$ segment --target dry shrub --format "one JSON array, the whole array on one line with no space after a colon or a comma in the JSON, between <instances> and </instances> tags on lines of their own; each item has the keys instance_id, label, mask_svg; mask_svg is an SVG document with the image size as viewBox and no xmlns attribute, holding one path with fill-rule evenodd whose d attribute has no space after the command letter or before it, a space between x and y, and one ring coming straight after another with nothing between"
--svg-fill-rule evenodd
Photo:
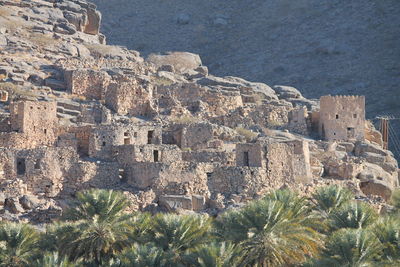
<instances>
[{"instance_id":1,"label":"dry shrub","mask_svg":"<svg viewBox=\"0 0 400 267\"><path fill-rule=\"evenodd\" d=\"M174 118L172 121L178 124L182 124L195 123L201 122L201 119L190 115L182 115L184 116Z\"/></svg>"},{"instance_id":2,"label":"dry shrub","mask_svg":"<svg viewBox=\"0 0 400 267\"><path fill-rule=\"evenodd\" d=\"M9 94L13 96L14 97L18 96L19 97L36 97L39 95L35 92L31 91L22 89L18 86L12 83L8 82L4 83L0 83L0 90L3 90L9 92Z\"/></svg>"},{"instance_id":3,"label":"dry shrub","mask_svg":"<svg viewBox=\"0 0 400 267\"><path fill-rule=\"evenodd\" d=\"M169 86L173 84L175 83L171 80L167 78L163 77L161 77L153 76L152 79L152 83L159 86Z\"/></svg>"},{"instance_id":4,"label":"dry shrub","mask_svg":"<svg viewBox=\"0 0 400 267\"><path fill-rule=\"evenodd\" d=\"M114 46L105 45L101 44L93 44L83 43L93 56L101 56L109 54L112 54L115 49Z\"/></svg>"},{"instance_id":5,"label":"dry shrub","mask_svg":"<svg viewBox=\"0 0 400 267\"><path fill-rule=\"evenodd\" d=\"M236 130L235 131L240 135L245 137L248 142L249 142L255 139L258 135L258 134L248 129L246 129L242 127L238 127L234 129Z\"/></svg>"},{"instance_id":6,"label":"dry shrub","mask_svg":"<svg viewBox=\"0 0 400 267\"><path fill-rule=\"evenodd\" d=\"M42 34L40 33L31 33L28 38L33 43L40 46L48 46L55 45L58 41L51 36Z\"/></svg>"}]
</instances>

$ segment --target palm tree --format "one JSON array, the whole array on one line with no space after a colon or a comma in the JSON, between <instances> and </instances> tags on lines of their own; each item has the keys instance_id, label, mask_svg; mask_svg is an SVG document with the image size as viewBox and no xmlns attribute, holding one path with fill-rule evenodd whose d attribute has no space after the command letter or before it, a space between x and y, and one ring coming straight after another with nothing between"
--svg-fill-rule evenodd
<instances>
[{"instance_id":1,"label":"palm tree","mask_svg":"<svg viewBox=\"0 0 400 267\"><path fill-rule=\"evenodd\" d=\"M76 267L81 266L78 262L72 263L66 258L64 257L60 257L57 252L52 252L54 253L48 253L44 254L42 258L39 260L37 260L36 264L33 266L40 267Z\"/></svg>"},{"instance_id":2,"label":"palm tree","mask_svg":"<svg viewBox=\"0 0 400 267\"><path fill-rule=\"evenodd\" d=\"M125 249L119 256L118 254L119 263L112 265L118 267L141 267L158 266L162 266L163 256L163 251L159 248L155 246L149 245L143 245L135 244L131 248Z\"/></svg>"},{"instance_id":3,"label":"palm tree","mask_svg":"<svg viewBox=\"0 0 400 267\"><path fill-rule=\"evenodd\" d=\"M39 235L37 231L30 226L25 224L21 224L15 223L8 222L0 224L0 266L14 267L25 266L30 266L30 263L38 257L38 250L37 243L39 239Z\"/></svg>"},{"instance_id":4,"label":"palm tree","mask_svg":"<svg viewBox=\"0 0 400 267\"><path fill-rule=\"evenodd\" d=\"M374 234L364 229L340 229L332 234L329 238L325 246L321 259L314 262L313 266L332 266L355 267L360 267L377 266L375 261L379 259L379 255L382 248L379 241Z\"/></svg>"},{"instance_id":5,"label":"palm tree","mask_svg":"<svg viewBox=\"0 0 400 267\"><path fill-rule=\"evenodd\" d=\"M106 220L114 217L123 215L125 210L129 204L126 197L120 192L111 190L93 189L76 193L76 198L71 205L71 208L68 209L63 216L63 220L68 221L75 221L83 219L91 219L97 216L96 219L99 220Z\"/></svg>"},{"instance_id":6,"label":"palm tree","mask_svg":"<svg viewBox=\"0 0 400 267\"><path fill-rule=\"evenodd\" d=\"M315 209L320 213L323 218L327 218L333 211L339 208L344 204L348 203L352 199L354 199L354 195L348 189L334 185L329 186L321 187L317 189L317 190L313 195L313 199L315 203Z\"/></svg>"},{"instance_id":7,"label":"palm tree","mask_svg":"<svg viewBox=\"0 0 400 267\"><path fill-rule=\"evenodd\" d=\"M204 244L198 247L192 255L190 255L191 262L190 266L205 267L211 266L220 267L234 267L239 266L241 253L240 248L230 243L223 242L221 243L216 243L214 242L210 244Z\"/></svg>"},{"instance_id":8,"label":"palm tree","mask_svg":"<svg viewBox=\"0 0 400 267\"><path fill-rule=\"evenodd\" d=\"M309 210L306 204L302 199L289 194L285 192L278 192L272 194L261 200L252 202L240 210L228 211L215 221L218 235L222 238L240 245L244 252L243 261L244 264L259 266L276 266L296 264L306 261L307 257L317 255L319 249L322 245L321 236L318 232L311 227L311 219Z\"/></svg>"},{"instance_id":9,"label":"palm tree","mask_svg":"<svg viewBox=\"0 0 400 267\"><path fill-rule=\"evenodd\" d=\"M165 266L184 266L186 254L192 251L202 244L210 241L210 237L211 223L209 217L198 215L186 215L164 214L158 214L153 219L153 223L151 231L150 230L151 241L154 245L162 249Z\"/></svg>"},{"instance_id":10,"label":"palm tree","mask_svg":"<svg viewBox=\"0 0 400 267\"><path fill-rule=\"evenodd\" d=\"M70 209L64 214L63 219L66 222L58 224L54 230L48 234L55 242L60 255L67 256L71 260L76 260L81 258L87 262L93 261L98 265L105 263L112 259L115 255L126 247L131 246L137 237L135 234L141 234L145 231L140 223L146 221L147 215L134 219L134 214L129 214L124 211L128 205L127 199L120 192L95 189L77 193L77 198Z\"/></svg>"},{"instance_id":11,"label":"palm tree","mask_svg":"<svg viewBox=\"0 0 400 267\"><path fill-rule=\"evenodd\" d=\"M335 210L329 215L330 225L332 230L335 230L343 228L364 228L374 223L378 216L377 212L369 205L365 203L358 201L352 201L354 202L347 203Z\"/></svg>"},{"instance_id":12,"label":"palm tree","mask_svg":"<svg viewBox=\"0 0 400 267\"><path fill-rule=\"evenodd\" d=\"M68 258L74 261L81 258L88 262L93 261L99 265L107 262L126 247L129 247L132 243L129 237L132 226L129 216L121 216L112 218L105 220L96 216L91 220L82 220L74 222L67 222L60 224L55 233L58 249L61 255L70 257Z\"/></svg>"},{"instance_id":13,"label":"palm tree","mask_svg":"<svg viewBox=\"0 0 400 267\"><path fill-rule=\"evenodd\" d=\"M371 228L373 232L378 239L381 243L383 247L383 258L390 262L391 261L400 261L400 216L388 216L379 219Z\"/></svg>"}]
</instances>

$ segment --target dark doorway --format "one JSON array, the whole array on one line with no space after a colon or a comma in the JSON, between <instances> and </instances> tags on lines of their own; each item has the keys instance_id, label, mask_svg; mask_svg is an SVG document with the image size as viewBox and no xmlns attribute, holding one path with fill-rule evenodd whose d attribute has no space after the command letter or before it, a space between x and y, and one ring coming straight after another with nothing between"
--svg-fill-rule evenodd
<instances>
[{"instance_id":1,"label":"dark doorway","mask_svg":"<svg viewBox=\"0 0 400 267\"><path fill-rule=\"evenodd\" d=\"M243 153L243 158L244 166L249 166L249 151L248 153L247 151Z\"/></svg>"},{"instance_id":2,"label":"dark doorway","mask_svg":"<svg viewBox=\"0 0 400 267\"><path fill-rule=\"evenodd\" d=\"M17 158L17 175L24 175L26 171L26 169L25 158Z\"/></svg>"},{"instance_id":3,"label":"dark doorway","mask_svg":"<svg viewBox=\"0 0 400 267\"><path fill-rule=\"evenodd\" d=\"M148 131L148 142L146 143L151 144L152 144L152 142L154 131Z\"/></svg>"},{"instance_id":4,"label":"dark doorway","mask_svg":"<svg viewBox=\"0 0 400 267\"><path fill-rule=\"evenodd\" d=\"M347 138L352 139L350 138L355 138L355 129L352 127L348 127L347 130Z\"/></svg>"},{"instance_id":5,"label":"dark doorway","mask_svg":"<svg viewBox=\"0 0 400 267\"><path fill-rule=\"evenodd\" d=\"M159 151L158 150L154 150L153 152L153 156L154 162L158 162L159 160Z\"/></svg>"}]
</instances>

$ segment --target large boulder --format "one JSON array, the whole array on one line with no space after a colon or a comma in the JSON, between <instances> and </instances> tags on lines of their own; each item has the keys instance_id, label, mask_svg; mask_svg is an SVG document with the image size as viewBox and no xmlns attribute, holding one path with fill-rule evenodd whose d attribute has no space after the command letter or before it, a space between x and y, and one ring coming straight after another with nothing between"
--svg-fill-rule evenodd
<instances>
[{"instance_id":1,"label":"large boulder","mask_svg":"<svg viewBox=\"0 0 400 267\"><path fill-rule=\"evenodd\" d=\"M187 52L168 52L167 54L163 55L151 54L148 56L147 61L153 64L158 68L164 65L169 65L173 66L174 70L180 73L184 73L189 70L193 70L197 68L203 64L199 55Z\"/></svg>"},{"instance_id":2,"label":"large boulder","mask_svg":"<svg viewBox=\"0 0 400 267\"><path fill-rule=\"evenodd\" d=\"M279 98L284 99L296 99L303 98L303 97L299 90L293 87L288 86L276 85L273 87L275 91L279 96Z\"/></svg>"},{"instance_id":3,"label":"large boulder","mask_svg":"<svg viewBox=\"0 0 400 267\"><path fill-rule=\"evenodd\" d=\"M240 89L245 88L250 88L254 93L263 95L265 99L270 100L279 100L274 90L267 85L262 83L250 82L240 78L236 77L229 76L222 78L209 75L209 76L203 78L198 80L197 83L204 86L215 86L232 87Z\"/></svg>"},{"instance_id":4,"label":"large boulder","mask_svg":"<svg viewBox=\"0 0 400 267\"><path fill-rule=\"evenodd\" d=\"M362 156L364 153L369 152L382 155L383 156L387 156L389 155L388 151L377 145L369 143L360 142L356 142L355 146L355 150L354 152L356 156Z\"/></svg>"},{"instance_id":5,"label":"large boulder","mask_svg":"<svg viewBox=\"0 0 400 267\"><path fill-rule=\"evenodd\" d=\"M377 165L369 163L364 163L363 165L364 169L360 172L357 178L361 181L360 188L364 194L371 195L376 195L380 196L386 200L390 199L391 194L395 187L399 185L397 180L398 178L397 172L391 174L385 171L384 169Z\"/></svg>"}]
</instances>

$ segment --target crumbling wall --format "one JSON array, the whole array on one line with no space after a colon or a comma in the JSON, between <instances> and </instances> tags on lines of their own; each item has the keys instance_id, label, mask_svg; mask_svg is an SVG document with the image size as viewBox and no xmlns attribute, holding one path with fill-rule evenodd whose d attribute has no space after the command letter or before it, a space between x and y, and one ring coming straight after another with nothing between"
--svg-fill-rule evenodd
<instances>
[{"instance_id":1,"label":"crumbling wall","mask_svg":"<svg viewBox=\"0 0 400 267\"><path fill-rule=\"evenodd\" d=\"M298 133L304 135L308 135L310 126L307 109L306 107L300 107L294 109L289 112L289 117L288 130L291 132Z\"/></svg>"},{"instance_id":2,"label":"crumbling wall","mask_svg":"<svg viewBox=\"0 0 400 267\"><path fill-rule=\"evenodd\" d=\"M114 156L121 165L127 166L135 162L155 162L170 163L177 162L182 160L182 153L180 149L175 145L157 145L150 144L146 145L123 145L115 147L113 152Z\"/></svg>"},{"instance_id":3,"label":"crumbling wall","mask_svg":"<svg viewBox=\"0 0 400 267\"><path fill-rule=\"evenodd\" d=\"M26 190L31 193L39 195L44 195L48 197L53 197L60 193L63 189L64 179L66 178L65 173L78 159L76 152L71 148L40 147L42 148L31 149L15 150L8 149L0 159L0 164L4 170L3 179L6 180L11 180L20 179L26 186Z\"/></svg>"},{"instance_id":4,"label":"crumbling wall","mask_svg":"<svg viewBox=\"0 0 400 267\"><path fill-rule=\"evenodd\" d=\"M184 161L193 162L204 162L217 163L223 165L234 165L236 161L235 159L236 155L234 152L216 151L211 151L206 150L202 151L188 151L182 152L182 158Z\"/></svg>"},{"instance_id":5,"label":"crumbling wall","mask_svg":"<svg viewBox=\"0 0 400 267\"><path fill-rule=\"evenodd\" d=\"M209 195L207 184L207 173L213 168L207 164L200 164L184 162L176 162L169 164L149 162L137 162L139 163L134 163L124 170L126 173L126 182L140 189L145 189L152 188L156 194L166 194L181 195L186 194Z\"/></svg>"},{"instance_id":6,"label":"crumbling wall","mask_svg":"<svg viewBox=\"0 0 400 267\"><path fill-rule=\"evenodd\" d=\"M162 144L161 137L162 139L161 128L159 125L146 125L124 124L115 124L113 125L100 125L93 128L89 138L89 156L107 159L112 158L113 147L123 145L136 144L134 145L157 144Z\"/></svg>"},{"instance_id":7,"label":"crumbling wall","mask_svg":"<svg viewBox=\"0 0 400 267\"><path fill-rule=\"evenodd\" d=\"M73 70L66 70L64 73L64 79L67 85L67 89L70 93L90 99L101 100L105 98L106 89L112 78L104 71L98 71L91 69L75 69Z\"/></svg>"},{"instance_id":8,"label":"crumbling wall","mask_svg":"<svg viewBox=\"0 0 400 267\"><path fill-rule=\"evenodd\" d=\"M237 144L236 147L236 165L239 166L246 167L244 166L251 167L265 167L264 156L263 150L262 149L262 145L258 143L246 143L242 144Z\"/></svg>"},{"instance_id":9,"label":"crumbling wall","mask_svg":"<svg viewBox=\"0 0 400 267\"><path fill-rule=\"evenodd\" d=\"M108 86L106 94L106 105L115 112L122 115L139 116L151 116L157 113L156 108L153 102L153 86L148 80L133 76L123 75L113 76L113 80Z\"/></svg>"}]
</instances>

